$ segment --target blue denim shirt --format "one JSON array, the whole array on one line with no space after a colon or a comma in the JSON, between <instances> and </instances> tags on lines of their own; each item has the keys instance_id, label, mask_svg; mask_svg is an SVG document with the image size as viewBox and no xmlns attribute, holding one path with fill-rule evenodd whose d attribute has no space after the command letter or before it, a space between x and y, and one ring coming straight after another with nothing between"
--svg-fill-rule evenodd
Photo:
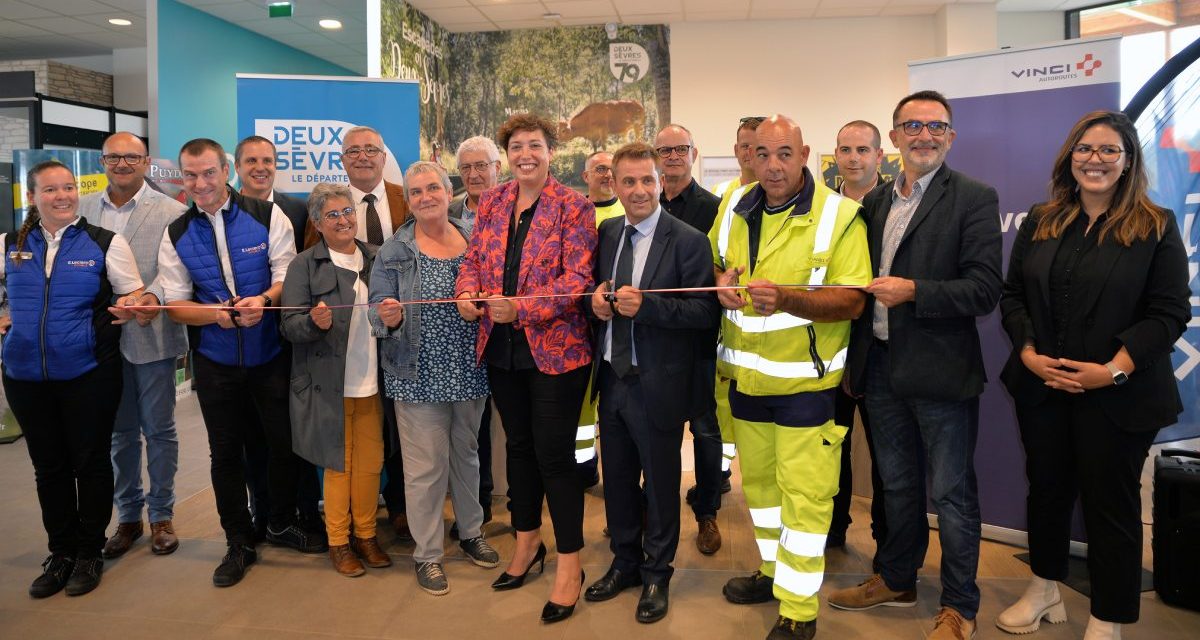
<instances>
[{"instance_id":1,"label":"blue denim shirt","mask_svg":"<svg viewBox=\"0 0 1200 640\"><path fill-rule=\"evenodd\" d=\"M421 290L418 265L418 250L415 240L415 218L410 217L380 248L373 265L369 290L369 303L378 303L388 298L402 301L417 299ZM395 329L390 329L378 318L377 307L371 307L368 314L371 322L373 335L383 339L379 344L379 361L384 371L401 379L415 379L417 375L417 361L420 350L420 327L421 315L417 306L406 306L402 322ZM469 241L472 230L471 222L450 218L449 222Z\"/></svg>"}]
</instances>

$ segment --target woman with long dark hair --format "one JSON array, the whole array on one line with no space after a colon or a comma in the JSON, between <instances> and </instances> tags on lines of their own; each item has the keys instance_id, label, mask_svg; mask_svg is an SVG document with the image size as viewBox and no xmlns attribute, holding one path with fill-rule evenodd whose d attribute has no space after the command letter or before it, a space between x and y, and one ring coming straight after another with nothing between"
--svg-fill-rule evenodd
<instances>
[{"instance_id":1,"label":"woman with long dark hair","mask_svg":"<svg viewBox=\"0 0 1200 640\"><path fill-rule=\"evenodd\" d=\"M579 552L583 545L583 488L575 469L575 439L584 394L590 377L592 357L588 326L578 297L508 298L515 296L582 293L590 290L597 237L594 207L585 197L555 180L549 173L556 141L554 124L532 114L515 114L500 128L499 139L514 179L485 192L481 198L475 228L455 286L458 297L493 297L481 309L471 302L459 302L459 313L469 321L480 320L475 354L487 364L491 390L506 433L507 470L512 524L517 532L517 545L507 570L491 585L498 590L518 588L535 564L544 563L546 550L540 535L543 498L548 505L557 543L558 567L551 595L542 612L543 622L561 621L572 614L583 583Z\"/></svg>"},{"instance_id":2,"label":"woman with long dark hair","mask_svg":"<svg viewBox=\"0 0 1200 640\"><path fill-rule=\"evenodd\" d=\"M77 215L79 198L74 174L63 164L52 161L35 164L25 179L32 207L17 234L0 234L5 257L0 263L0 285L7 294L11 324L3 332L3 385L14 414L23 431L35 473L37 491L51 555L43 562L43 572L28 590L33 598L46 598L65 588L68 595L84 595L99 586L102 569L101 553L112 510L114 478L109 456L113 428L122 389L119 324L133 317L131 312L115 308L135 304L144 288L131 249L122 237L92 224Z\"/></svg>"},{"instance_id":3,"label":"woman with long dark hair","mask_svg":"<svg viewBox=\"0 0 1200 640\"><path fill-rule=\"evenodd\" d=\"M1053 624L1067 619L1056 582L1067 577L1072 509L1077 496L1081 498L1089 545L1088 562L1092 588L1091 615L1084 640L1120 638L1120 626L1138 620L1142 545L1140 476L1156 431L1175 422L1182 408L1169 353L1190 319L1187 258L1173 212L1154 205L1148 195L1144 162L1134 124L1122 113L1098 111L1087 114L1073 127L1055 161L1048 202L1031 207L1014 244L1000 308L1014 349L1001 376L1016 404L1029 482L1027 504L1032 580L1021 599L998 616L997 626L1011 633L1035 632L1044 618Z\"/></svg>"}]
</instances>

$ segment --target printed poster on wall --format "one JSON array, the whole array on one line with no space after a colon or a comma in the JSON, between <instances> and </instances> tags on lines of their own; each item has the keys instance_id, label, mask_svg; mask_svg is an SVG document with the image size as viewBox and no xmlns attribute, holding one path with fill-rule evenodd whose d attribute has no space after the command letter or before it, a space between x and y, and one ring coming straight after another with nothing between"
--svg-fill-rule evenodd
<instances>
[{"instance_id":1,"label":"printed poster on wall","mask_svg":"<svg viewBox=\"0 0 1200 640\"><path fill-rule=\"evenodd\" d=\"M1018 228L1031 205L1046 200L1052 164L1071 127L1084 114L1097 109L1119 109L1119 37L1107 37L909 63L910 90L934 89L944 93L951 103L956 138L947 158L948 166L997 188L1004 245L1004 269ZM1025 473L1024 456L1012 402L998 378L1012 347L996 312L978 321L988 381L980 403L980 421L975 459L983 524L1025 531Z\"/></svg>"},{"instance_id":2,"label":"printed poster on wall","mask_svg":"<svg viewBox=\"0 0 1200 640\"><path fill-rule=\"evenodd\" d=\"M670 79L669 28L665 25L618 25L459 33L450 33L402 0L382 1L382 74L386 77L410 78L421 81L421 157L434 159L455 172L454 152L461 141L478 134L494 138L499 126L512 114L528 110L548 118L558 126L559 147L552 161L552 173L559 181L582 188L581 174L586 156L598 149L612 150L629 141L650 139L661 123L670 122Z\"/></svg>"},{"instance_id":3,"label":"printed poster on wall","mask_svg":"<svg viewBox=\"0 0 1200 640\"><path fill-rule=\"evenodd\" d=\"M354 126L367 125L380 132L386 151L384 180L398 184L403 184L403 168L419 159L418 154L418 84L410 80L237 74L237 118L239 139L256 134L271 140L276 147L277 170L275 189L305 198L315 185L323 182L349 184L340 158L345 132Z\"/></svg>"}]
</instances>

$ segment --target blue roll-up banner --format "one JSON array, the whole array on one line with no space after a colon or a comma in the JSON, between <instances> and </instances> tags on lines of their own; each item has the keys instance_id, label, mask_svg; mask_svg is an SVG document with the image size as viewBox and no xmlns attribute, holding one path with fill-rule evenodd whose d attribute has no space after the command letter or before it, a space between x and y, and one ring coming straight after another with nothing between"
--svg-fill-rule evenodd
<instances>
[{"instance_id":1,"label":"blue roll-up banner","mask_svg":"<svg viewBox=\"0 0 1200 640\"><path fill-rule=\"evenodd\" d=\"M381 132L387 155L384 170L384 180L398 184L403 184L403 168L419 159L419 83L413 80L237 74L237 119L239 139L252 135L264 136L275 144L277 153L276 190L305 197L316 184L323 182L349 183L340 160L344 133L353 126L369 126Z\"/></svg>"},{"instance_id":2,"label":"blue roll-up banner","mask_svg":"<svg viewBox=\"0 0 1200 640\"><path fill-rule=\"evenodd\" d=\"M1200 437L1200 337L1200 289L1196 277L1200 267L1197 249L1200 242L1200 227L1197 223L1197 215L1200 211L1200 58L1181 69L1173 79L1160 89L1137 120L1139 135L1149 175L1153 201L1174 211L1183 237L1188 257L1193 317L1184 334L1176 343L1172 359L1184 406L1184 410L1177 424L1159 432L1157 442L1167 442Z\"/></svg>"},{"instance_id":3,"label":"blue roll-up banner","mask_svg":"<svg viewBox=\"0 0 1200 640\"><path fill-rule=\"evenodd\" d=\"M956 137L946 164L997 189L1004 242L1005 267L1017 230L1032 204L1046 200L1053 161L1071 128L1085 112L1100 109L1116 110L1120 107L1119 37L1106 37L909 63L910 91L933 89L941 92L950 100ZM980 404L980 423L976 454L976 467L985 537L1008 539L1004 530L1026 530L1026 484L1024 456L1012 401L998 379L1012 346L1001 326L998 311L978 321L988 379Z\"/></svg>"}]
</instances>

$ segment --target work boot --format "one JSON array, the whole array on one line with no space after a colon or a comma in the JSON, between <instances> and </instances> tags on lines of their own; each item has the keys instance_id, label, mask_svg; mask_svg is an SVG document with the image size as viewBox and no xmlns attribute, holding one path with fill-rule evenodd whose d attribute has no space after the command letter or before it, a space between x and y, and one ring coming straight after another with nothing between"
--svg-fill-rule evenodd
<instances>
[{"instance_id":1,"label":"work boot","mask_svg":"<svg viewBox=\"0 0 1200 640\"><path fill-rule=\"evenodd\" d=\"M738 577L730 579L723 588L723 594L728 601L735 604L755 604L768 602L773 599L773 578L765 575L760 571L755 571L752 575L744 577Z\"/></svg>"}]
</instances>

